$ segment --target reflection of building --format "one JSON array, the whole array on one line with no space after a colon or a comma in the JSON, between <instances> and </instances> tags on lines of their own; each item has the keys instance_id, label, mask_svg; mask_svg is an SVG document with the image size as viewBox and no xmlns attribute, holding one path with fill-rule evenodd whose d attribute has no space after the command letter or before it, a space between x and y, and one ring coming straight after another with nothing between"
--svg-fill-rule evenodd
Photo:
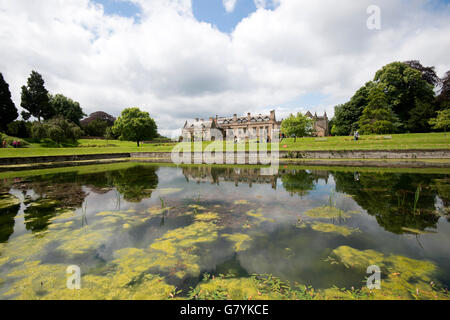
<instances>
[{"instance_id":1,"label":"reflection of building","mask_svg":"<svg viewBox=\"0 0 450 320\"><path fill-rule=\"evenodd\" d=\"M314 121L313 130L313 135L314 135L318 137L323 137L328 136L330 135L329 122L326 112L325 111L324 116L317 116L317 113L314 114L314 116L308 111L305 115L310 118Z\"/></svg>"},{"instance_id":2,"label":"reflection of building","mask_svg":"<svg viewBox=\"0 0 450 320\"><path fill-rule=\"evenodd\" d=\"M198 183L205 183L220 184L220 182L233 182L237 186L241 183L248 184L251 188L253 184L271 184L272 188L276 190L278 175L261 175L261 169L257 168L216 168L208 166L203 167L187 167L182 169L184 175L188 181L192 180Z\"/></svg>"},{"instance_id":3,"label":"reflection of building","mask_svg":"<svg viewBox=\"0 0 450 320\"><path fill-rule=\"evenodd\" d=\"M266 141L267 137L272 138L272 134L274 130L279 130L281 126L281 121L276 121L275 110L273 110L267 115L261 115L261 114L252 116L250 112L246 115L248 116L238 117L235 113L233 117L219 117L211 118L207 121L197 118L194 122L186 121L182 131L183 139L189 139L193 140L195 131L201 132L201 134L204 140L211 140L211 133L212 129L219 129L225 139L230 140L236 139L239 141L243 141L246 139L256 139Z\"/></svg>"}]
</instances>

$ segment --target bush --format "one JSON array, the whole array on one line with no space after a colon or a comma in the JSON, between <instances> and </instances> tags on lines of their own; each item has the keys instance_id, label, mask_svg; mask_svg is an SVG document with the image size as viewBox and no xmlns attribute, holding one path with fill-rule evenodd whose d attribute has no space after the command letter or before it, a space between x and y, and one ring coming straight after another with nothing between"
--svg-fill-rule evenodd
<instances>
[{"instance_id":1,"label":"bush","mask_svg":"<svg viewBox=\"0 0 450 320\"><path fill-rule=\"evenodd\" d=\"M14 121L7 125L7 135L10 136L26 139L31 137L31 131L32 123L27 121L19 120L18 121Z\"/></svg>"},{"instance_id":2,"label":"bush","mask_svg":"<svg viewBox=\"0 0 450 320\"><path fill-rule=\"evenodd\" d=\"M74 142L82 136L83 132L78 126L71 122L59 116L47 121L43 123L35 122L31 129L31 134L33 139L37 141L41 141L43 139L50 139L58 144L68 141Z\"/></svg>"}]
</instances>

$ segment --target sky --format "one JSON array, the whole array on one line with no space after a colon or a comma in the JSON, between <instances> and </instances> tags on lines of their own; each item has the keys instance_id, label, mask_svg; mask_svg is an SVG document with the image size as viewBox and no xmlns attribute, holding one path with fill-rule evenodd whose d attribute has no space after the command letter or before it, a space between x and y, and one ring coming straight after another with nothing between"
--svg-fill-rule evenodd
<instances>
[{"instance_id":1,"label":"sky","mask_svg":"<svg viewBox=\"0 0 450 320\"><path fill-rule=\"evenodd\" d=\"M175 137L181 133L180 129L188 119L251 113L266 113L275 108L278 120L294 112L306 112L333 115L335 105L348 101L357 89L373 78L376 71L389 62L415 59L427 66L434 66L439 76L450 70L450 0L424 0L163 0L0 0L0 71L9 85L16 106L20 107L20 89L33 69L42 74L47 89L53 94L61 93L79 102L87 114L100 110L118 116L123 108L135 106L147 111L155 119L162 134ZM371 4L380 7L381 29L369 29L366 24L372 13L366 11Z\"/></svg>"}]
</instances>

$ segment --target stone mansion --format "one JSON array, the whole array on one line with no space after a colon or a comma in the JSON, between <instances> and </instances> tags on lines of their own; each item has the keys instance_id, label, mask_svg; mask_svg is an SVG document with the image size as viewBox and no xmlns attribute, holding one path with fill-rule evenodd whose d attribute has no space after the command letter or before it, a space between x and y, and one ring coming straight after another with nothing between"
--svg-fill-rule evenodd
<instances>
[{"instance_id":1,"label":"stone mansion","mask_svg":"<svg viewBox=\"0 0 450 320\"><path fill-rule=\"evenodd\" d=\"M264 115L252 115L249 113L245 116L239 117L235 114L231 117L210 117L209 120L200 119L196 118L195 121L186 121L182 131L183 140L189 139L193 140L195 130L202 133L203 140L211 140L211 133L214 128L220 131L224 140L230 140L245 141L245 139L256 139L266 141L267 137L271 140L273 130L280 130L281 126L281 121L277 121L275 115L275 110L271 110L270 114Z\"/></svg>"},{"instance_id":2,"label":"stone mansion","mask_svg":"<svg viewBox=\"0 0 450 320\"><path fill-rule=\"evenodd\" d=\"M244 141L247 139L256 139L262 141L272 140L272 134L274 130L281 130L281 125L282 121L276 121L275 110L271 110L269 114L261 115L263 114L253 115L247 112L247 116L238 117L235 113L232 117L218 117L220 116L211 117L207 120L197 118L193 121L186 121L182 131L182 139L185 141L189 140L193 141L195 132L201 133L203 140L210 141L214 130L220 130L224 140L235 141ZM314 120L314 131L313 135L320 137L328 136L330 131L328 119L326 113L321 117L312 114L308 111L305 115Z\"/></svg>"}]
</instances>

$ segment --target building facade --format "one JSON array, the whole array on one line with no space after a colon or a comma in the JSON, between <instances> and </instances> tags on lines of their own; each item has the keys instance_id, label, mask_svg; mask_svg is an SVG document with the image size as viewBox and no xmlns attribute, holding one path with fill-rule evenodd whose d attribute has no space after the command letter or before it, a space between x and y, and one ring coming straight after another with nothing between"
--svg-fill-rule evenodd
<instances>
[{"instance_id":1,"label":"building facade","mask_svg":"<svg viewBox=\"0 0 450 320\"><path fill-rule=\"evenodd\" d=\"M190 139L191 141L194 139L195 131L202 135L203 140L212 140L212 129L216 129L220 130L224 140L243 141L250 139L256 139L259 141L271 141L274 130L280 130L281 126L281 121L276 121L275 110L271 110L270 114L264 115L252 115L249 113L245 116L239 117L235 114L231 117L212 117L207 121L198 118L192 122L186 121L182 131L183 140Z\"/></svg>"},{"instance_id":2,"label":"building facade","mask_svg":"<svg viewBox=\"0 0 450 320\"><path fill-rule=\"evenodd\" d=\"M307 117L313 120L314 124L313 125L313 135L317 137L325 137L330 135L329 121L326 113L325 111L323 116L317 116L317 112L313 115L308 111L306 114Z\"/></svg>"}]
</instances>

